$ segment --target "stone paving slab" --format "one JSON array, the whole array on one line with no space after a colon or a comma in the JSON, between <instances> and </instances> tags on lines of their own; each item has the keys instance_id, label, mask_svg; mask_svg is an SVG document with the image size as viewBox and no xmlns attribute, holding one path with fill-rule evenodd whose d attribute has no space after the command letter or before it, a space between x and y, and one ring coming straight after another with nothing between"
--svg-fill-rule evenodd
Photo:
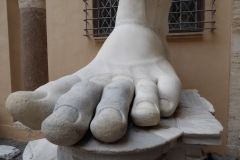
<instances>
[{"instance_id":1,"label":"stone paving slab","mask_svg":"<svg viewBox=\"0 0 240 160\"><path fill-rule=\"evenodd\" d=\"M22 155L25 148L27 144L28 143L15 141L13 140L0 138L0 145L4 145L13 146L20 150L21 152L19 155L12 159L15 160L22 160Z\"/></svg>"}]
</instances>

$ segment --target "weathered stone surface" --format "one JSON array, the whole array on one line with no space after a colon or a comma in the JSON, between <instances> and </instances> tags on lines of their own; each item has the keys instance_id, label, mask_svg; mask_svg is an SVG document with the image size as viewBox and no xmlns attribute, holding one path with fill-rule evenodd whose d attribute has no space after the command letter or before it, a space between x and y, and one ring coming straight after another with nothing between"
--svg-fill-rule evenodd
<instances>
[{"instance_id":1,"label":"weathered stone surface","mask_svg":"<svg viewBox=\"0 0 240 160\"><path fill-rule=\"evenodd\" d=\"M3 159L11 159L13 158L20 153L20 150L15 147L11 146L4 145L0 145L0 158Z\"/></svg>"},{"instance_id":2,"label":"weathered stone surface","mask_svg":"<svg viewBox=\"0 0 240 160\"><path fill-rule=\"evenodd\" d=\"M170 149L170 141L176 141L179 136L183 133L180 130L161 125L154 127L146 128L146 129L138 127L131 123L129 126L127 134L120 140L114 143L103 143L99 141L92 136L90 132L84 136L80 142L73 146L58 146L58 160L77 159L90 159L94 160L96 159L100 160L102 159L107 160L111 160L115 158L125 160L130 160L149 159L147 160L155 159L160 157ZM48 144L51 146L46 140L42 140L42 145L46 148ZM38 160L37 155L40 155L40 152L33 156ZM167 135L165 134L170 132L174 130L174 133ZM31 141L30 144L34 145ZM50 154L52 157L52 151ZM48 148L51 150L51 147Z\"/></svg>"},{"instance_id":3,"label":"weathered stone surface","mask_svg":"<svg viewBox=\"0 0 240 160\"><path fill-rule=\"evenodd\" d=\"M174 127L172 127L162 123L159 123L159 124L153 127L147 129L149 129L148 131L153 133L161 137L166 139L170 144L170 147L172 147L176 145L176 139L180 137L183 133L184 132Z\"/></svg>"},{"instance_id":4,"label":"weathered stone surface","mask_svg":"<svg viewBox=\"0 0 240 160\"><path fill-rule=\"evenodd\" d=\"M158 134L153 133L152 131L148 131L148 129L143 129L131 124L128 131L121 140L117 142L108 144L107 143L103 143L97 140L89 133L77 144L73 146L65 147L67 146L59 146L56 152L56 145L52 144L45 139L36 141L31 141L26 148L23 155L23 160L30 160L29 156L36 160L44 159L45 160L49 160L53 157L57 156L58 160L79 159L89 159L93 160L97 159L111 160L115 158L124 160L155 159L160 157L169 150L170 146L169 141L161 136L161 130L168 130L165 128L155 128L158 132ZM182 131L177 131L178 134L174 135L171 139L171 141L175 141L181 135Z\"/></svg>"},{"instance_id":5,"label":"weathered stone surface","mask_svg":"<svg viewBox=\"0 0 240 160\"><path fill-rule=\"evenodd\" d=\"M188 108L180 107L176 110L175 117L176 122L177 120L178 128L184 132L182 139L182 141L193 141L187 143L192 144L190 143L195 144L197 143L189 137L191 137L199 141L200 144L206 144L210 145L214 142L216 146L221 144L221 138L223 130L223 128L221 124L215 119L211 113L202 109ZM202 138L200 141L200 137ZM212 139L212 141L209 140ZM205 138L205 143L204 141Z\"/></svg>"},{"instance_id":6,"label":"weathered stone surface","mask_svg":"<svg viewBox=\"0 0 240 160\"><path fill-rule=\"evenodd\" d=\"M210 113L214 114L215 112L215 111L212 104L204 98L199 95L197 90L191 89L187 89L189 90L182 90L181 95L180 102L179 102L181 107L182 106L188 108L200 108L210 112ZM192 100L189 100L190 99Z\"/></svg>"},{"instance_id":7,"label":"weathered stone surface","mask_svg":"<svg viewBox=\"0 0 240 160\"><path fill-rule=\"evenodd\" d=\"M77 149L81 150L85 152L93 152L97 154L104 154L108 153L109 154L131 154L133 153L142 151L142 152L146 151L150 149L158 148L160 152L164 153L165 152L170 148L168 140L164 138L159 135L152 132L150 132L148 128L144 128L138 127L133 124L129 124L128 132L125 134L123 138L116 142L112 143L103 143L94 138L90 133L85 136L80 142L73 146L61 147L59 148L70 148L74 150ZM181 136L181 131L179 135L172 137L176 140L177 137Z\"/></svg>"},{"instance_id":8,"label":"weathered stone surface","mask_svg":"<svg viewBox=\"0 0 240 160\"><path fill-rule=\"evenodd\" d=\"M57 160L57 148L58 146L51 143L45 139L40 139L42 140L37 140L29 142L24 151L23 156L23 160Z\"/></svg>"}]
</instances>

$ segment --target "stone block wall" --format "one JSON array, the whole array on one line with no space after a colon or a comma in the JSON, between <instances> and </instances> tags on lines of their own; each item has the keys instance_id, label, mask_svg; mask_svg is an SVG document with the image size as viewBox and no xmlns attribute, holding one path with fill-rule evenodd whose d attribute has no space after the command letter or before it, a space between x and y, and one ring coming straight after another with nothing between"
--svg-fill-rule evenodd
<instances>
[{"instance_id":1,"label":"stone block wall","mask_svg":"<svg viewBox=\"0 0 240 160\"><path fill-rule=\"evenodd\" d=\"M240 0L233 0L232 19L232 45L231 49L230 78L230 84L229 103L229 107L228 128L228 139L227 143L228 151L228 155L234 158L240 158L240 136L239 138L240 132Z\"/></svg>"}]
</instances>

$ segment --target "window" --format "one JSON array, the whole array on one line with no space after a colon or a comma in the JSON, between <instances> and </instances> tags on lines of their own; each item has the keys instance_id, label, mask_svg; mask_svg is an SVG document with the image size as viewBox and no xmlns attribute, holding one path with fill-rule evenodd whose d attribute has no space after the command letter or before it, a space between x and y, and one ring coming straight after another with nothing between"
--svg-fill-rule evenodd
<instances>
[{"instance_id":1,"label":"window","mask_svg":"<svg viewBox=\"0 0 240 160\"><path fill-rule=\"evenodd\" d=\"M116 15L118 7L119 0L93 0L93 8L98 8L93 10L93 17L97 19L94 19L93 21L93 25L95 29L94 28L93 33L98 35L101 36L105 36L110 34L114 28L115 27L115 23Z\"/></svg>"},{"instance_id":2,"label":"window","mask_svg":"<svg viewBox=\"0 0 240 160\"><path fill-rule=\"evenodd\" d=\"M173 0L171 8L169 14L169 27L170 33L189 32L201 32L207 29L213 30L216 29L214 26L215 21L213 20L213 16L216 10L215 11L213 7L215 0ZM85 30L86 32L85 36L103 37L107 37L111 33L115 26L115 22L116 16L119 0L84 0L85 4L85 17L84 21L86 22L86 26ZM205 9L205 2L208 2L208 7L211 3L210 9ZM92 4L90 5L89 1L92 1Z\"/></svg>"},{"instance_id":3,"label":"window","mask_svg":"<svg viewBox=\"0 0 240 160\"><path fill-rule=\"evenodd\" d=\"M196 31L202 31L203 26L204 26L202 22L204 22L204 9L205 5L204 4L204 0L173 0L169 15L169 30L172 32L184 32L189 31L187 32Z\"/></svg>"}]
</instances>

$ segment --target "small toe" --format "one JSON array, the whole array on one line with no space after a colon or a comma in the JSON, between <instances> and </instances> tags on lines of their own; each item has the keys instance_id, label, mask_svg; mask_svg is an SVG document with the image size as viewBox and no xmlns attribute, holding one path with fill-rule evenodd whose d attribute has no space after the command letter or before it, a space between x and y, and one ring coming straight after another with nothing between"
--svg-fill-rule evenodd
<instances>
[{"instance_id":1,"label":"small toe","mask_svg":"<svg viewBox=\"0 0 240 160\"><path fill-rule=\"evenodd\" d=\"M163 117L167 117L171 115L173 113L170 113L170 115L167 114L171 108L170 107L170 102L168 100L164 99L160 99L159 101L160 103L160 107L162 114Z\"/></svg>"},{"instance_id":2,"label":"small toe","mask_svg":"<svg viewBox=\"0 0 240 160\"><path fill-rule=\"evenodd\" d=\"M164 77L159 78L158 83L159 95L159 99L161 116L164 117L168 117L172 115L176 109L180 99L181 87L181 83L179 79L175 77L166 76L162 76Z\"/></svg>"}]
</instances>

